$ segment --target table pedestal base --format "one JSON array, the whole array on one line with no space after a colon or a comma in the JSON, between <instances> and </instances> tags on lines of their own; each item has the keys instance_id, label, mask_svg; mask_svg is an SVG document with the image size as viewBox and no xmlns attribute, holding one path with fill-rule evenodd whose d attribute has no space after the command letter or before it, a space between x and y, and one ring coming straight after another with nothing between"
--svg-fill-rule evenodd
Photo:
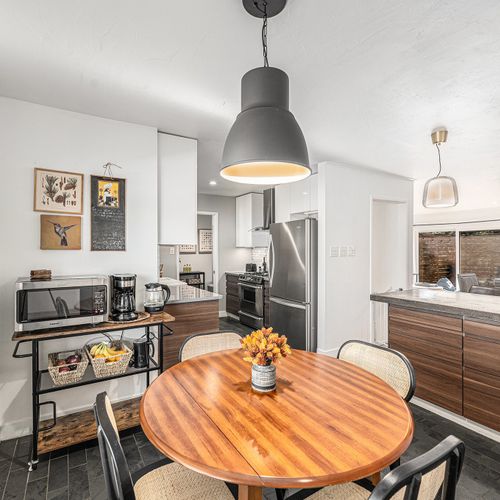
<instances>
[{"instance_id":1,"label":"table pedestal base","mask_svg":"<svg viewBox=\"0 0 500 500\"><path fill-rule=\"evenodd\" d=\"M263 488L256 486L252 486L238 485L238 500L262 500Z\"/></svg>"}]
</instances>

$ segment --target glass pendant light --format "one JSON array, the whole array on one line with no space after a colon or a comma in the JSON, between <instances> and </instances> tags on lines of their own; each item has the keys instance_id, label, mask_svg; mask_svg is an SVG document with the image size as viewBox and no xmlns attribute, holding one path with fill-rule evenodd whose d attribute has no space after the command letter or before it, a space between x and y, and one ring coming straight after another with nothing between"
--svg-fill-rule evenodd
<instances>
[{"instance_id":1,"label":"glass pendant light","mask_svg":"<svg viewBox=\"0 0 500 500\"><path fill-rule=\"evenodd\" d=\"M239 183L268 185L294 182L308 177L311 173L306 142L299 126L289 108L289 79L285 72L277 68L269 67L267 52L267 19L279 13L285 6L287 0L243 0L244 7L250 14L263 19L262 36L264 67L252 69L243 76L241 83L241 111L227 136L222 157L222 168L220 174L223 178Z\"/></svg>"},{"instance_id":2,"label":"glass pendant light","mask_svg":"<svg viewBox=\"0 0 500 500\"><path fill-rule=\"evenodd\" d=\"M446 208L458 205L458 191L456 182L454 178L440 175L442 170L440 145L447 141L448 131L444 129L434 131L431 135L432 143L436 145L438 156L439 166L439 170L437 175L427 181L424 187L423 198L423 206L427 208Z\"/></svg>"}]
</instances>

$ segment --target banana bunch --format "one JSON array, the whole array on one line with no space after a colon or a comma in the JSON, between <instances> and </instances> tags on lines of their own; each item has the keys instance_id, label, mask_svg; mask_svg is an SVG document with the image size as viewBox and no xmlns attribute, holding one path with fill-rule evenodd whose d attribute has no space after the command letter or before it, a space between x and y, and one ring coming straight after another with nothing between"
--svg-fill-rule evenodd
<instances>
[{"instance_id":1,"label":"banana bunch","mask_svg":"<svg viewBox=\"0 0 500 500\"><path fill-rule=\"evenodd\" d=\"M127 354L127 350L111 346L106 342L104 341L100 343L93 345L91 349L90 348L90 353L93 358L105 358L107 362L113 362L121 360L121 355Z\"/></svg>"}]
</instances>

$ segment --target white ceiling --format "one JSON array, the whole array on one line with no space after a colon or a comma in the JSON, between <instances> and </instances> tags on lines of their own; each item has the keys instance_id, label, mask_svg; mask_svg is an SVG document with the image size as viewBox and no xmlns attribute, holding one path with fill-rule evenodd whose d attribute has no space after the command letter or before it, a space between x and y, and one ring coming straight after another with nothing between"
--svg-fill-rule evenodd
<instances>
[{"instance_id":1,"label":"white ceiling","mask_svg":"<svg viewBox=\"0 0 500 500\"><path fill-rule=\"evenodd\" d=\"M269 63L287 71L291 85L291 108L306 135L312 161L338 160L418 178L434 175L436 159L429 135L434 127L444 125L451 131L443 153L445 174L500 176L500 4L499 0L315 0L289 0L285 11L269 21ZM0 94L25 100L106 117L154 126L163 131L199 138L199 191L227 195L247 192L250 188L221 180L218 175L220 157L225 136L239 110L239 81L246 71L261 64L260 21L245 13L240 0L146 0L141 2L134 0L0 0ZM210 179L218 180L217 187L207 185Z\"/></svg>"}]
</instances>

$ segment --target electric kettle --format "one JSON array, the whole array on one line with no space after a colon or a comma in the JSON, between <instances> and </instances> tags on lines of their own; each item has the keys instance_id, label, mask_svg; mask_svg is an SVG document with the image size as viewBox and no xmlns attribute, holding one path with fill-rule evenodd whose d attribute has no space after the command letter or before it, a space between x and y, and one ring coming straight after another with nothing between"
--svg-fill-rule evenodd
<instances>
[{"instance_id":1,"label":"electric kettle","mask_svg":"<svg viewBox=\"0 0 500 500\"><path fill-rule=\"evenodd\" d=\"M151 313L158 312L162 311L165 305L170 297L170 290L167 285L163 285L159 283L149 283L145 285L145 290L144 307L145 311Z\"/></svg>"}]
</instances>

